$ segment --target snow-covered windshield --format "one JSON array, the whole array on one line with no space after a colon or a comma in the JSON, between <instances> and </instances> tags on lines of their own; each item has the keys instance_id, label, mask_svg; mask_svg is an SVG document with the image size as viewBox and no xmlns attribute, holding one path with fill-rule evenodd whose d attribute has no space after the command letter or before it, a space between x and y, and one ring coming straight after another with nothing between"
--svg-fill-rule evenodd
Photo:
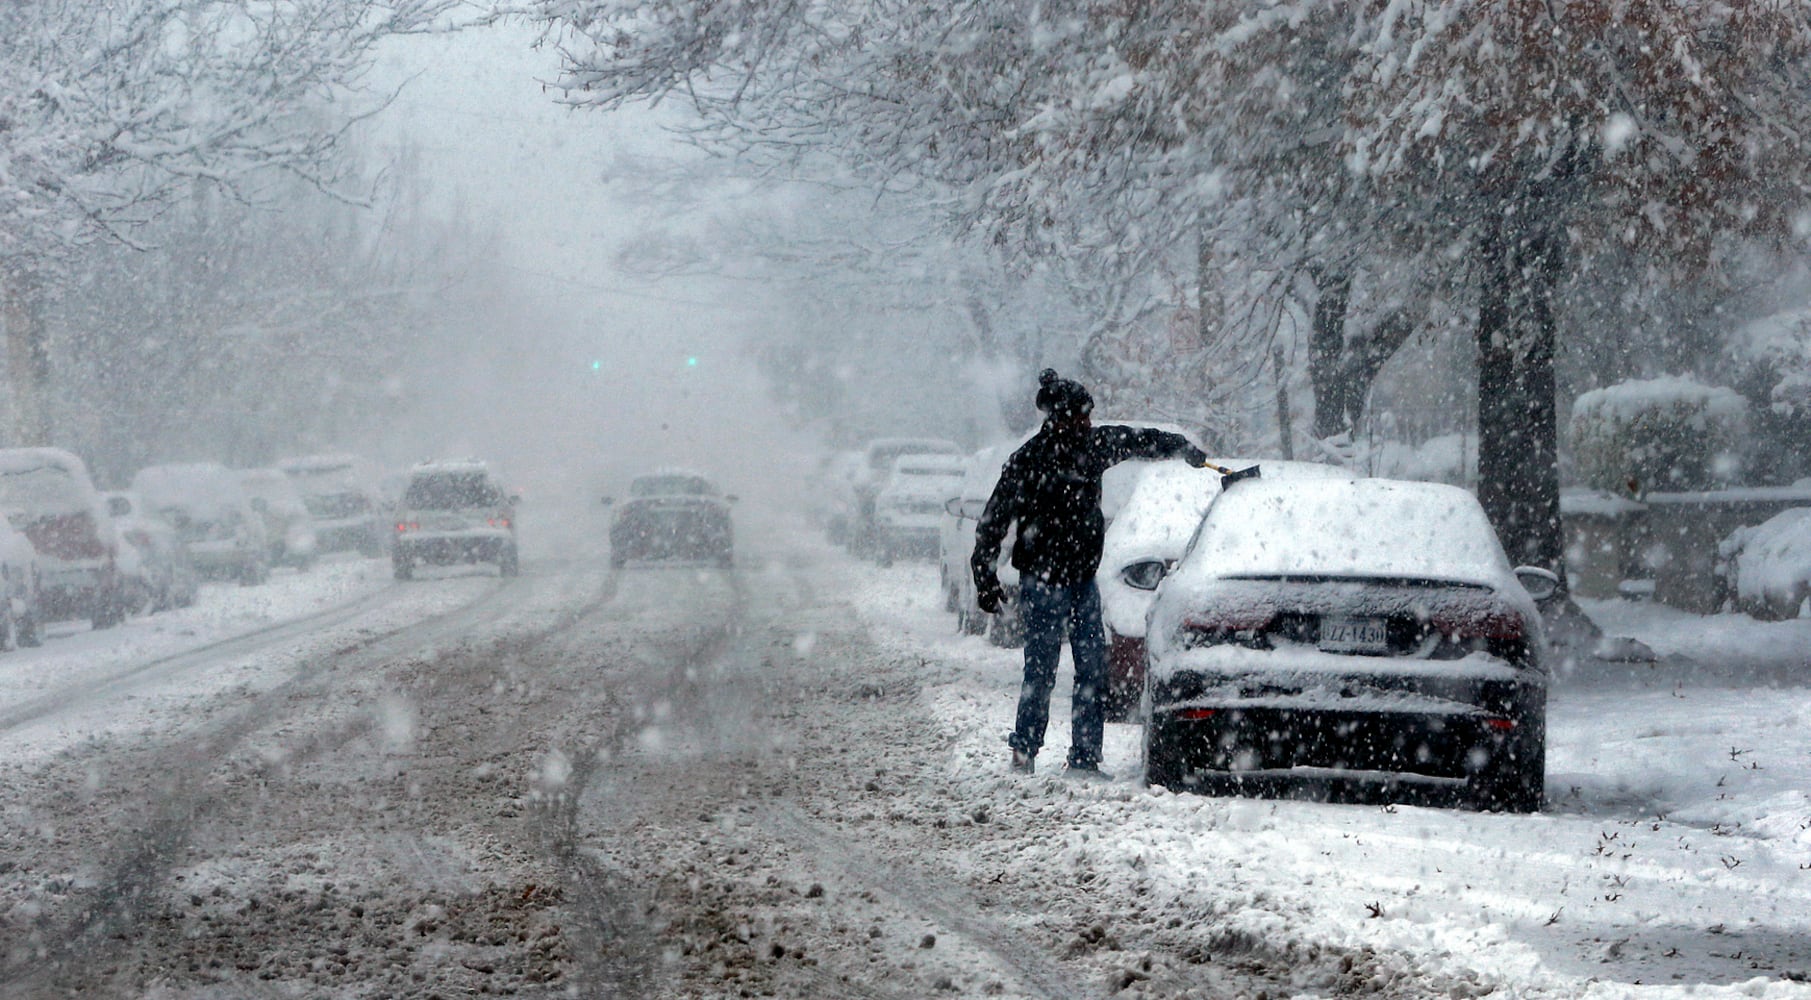
<instances>
[{"instance_id":1,"label":"snow-covered windshield","mask_svg":"<svg viewBox=\"0 0 1811 1000\"><path fill-rule=\"evenodd\" d=\"M1464 490L1440 484L1374 479L1255 479L1239 483L1216 498L1193 539L1178 579L1223 576L1331 576L1449 580L1488 583L1504 580L1510 567L1492 528L1475 499Z\"/></svg>"}]
</instances>

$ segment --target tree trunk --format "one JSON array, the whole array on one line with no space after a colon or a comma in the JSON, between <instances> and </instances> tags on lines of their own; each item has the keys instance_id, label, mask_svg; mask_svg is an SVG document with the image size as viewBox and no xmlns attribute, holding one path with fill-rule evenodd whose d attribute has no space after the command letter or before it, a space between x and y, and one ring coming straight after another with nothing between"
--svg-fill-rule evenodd
<instances>
[{"instance_id":1,"label":"tree trunk","mask_svg":"<svg viewBox=\"0 0 1811 1000\"><path fill-rule=\"evenodd\" d=\"M1559 478L1554 360L1557 332L1552 300L1563 269L1563 229L1540 218L1538 202L1527 198L1488 221L1479 239L1480 301L1477 330L1478 362L1479 498L1513 564L1546 567L1564 579L1564 541L1559 508Z\"/></svg>"},{"instance_id":2,"label":"tree trunk","mask_svg":"<svg viewBox=\"0 0 1811 1000\"><path fill-rule=\"evenodd\" d=\"M1319 294L1313 312L1308 354L1309 377L1314 399L1313 435L1318 439L1325 440L1352 429L1347 420L1350 409L1350 392L1344 366L1346 316L1351 287L1350 275L1315 270L1313 275Z\"/></svg>"},{"instance_id":3,"label":"tree trunk","mask_svg":"<svg viewBox=\"0 0 1811 1000\"><path fill-rule=\"evenodd\" d=\"M9 386L12 397L13 425L9 436L17 445L38 446L50 444L49 394L50 366L47 334L43 321L42 285L37 276L22 268L0 267L0 327L4 328Z\"/></svg>"}]
</instances>

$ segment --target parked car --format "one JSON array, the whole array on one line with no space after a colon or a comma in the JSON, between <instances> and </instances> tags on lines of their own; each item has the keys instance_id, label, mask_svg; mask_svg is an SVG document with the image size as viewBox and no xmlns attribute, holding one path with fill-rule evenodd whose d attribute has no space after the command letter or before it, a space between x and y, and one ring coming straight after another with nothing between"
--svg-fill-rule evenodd
<instances>
[{"instance_id":1,"label":"parked car","mask_svg":"<svg viewBox=\"0 0 1811 1000\"><path fill-rule=\"evenodd\" d=\"M1483 808L1533 812L1543 800L1547 671L1542 621L1535 604L1558 590L1554 574L1535 568L1512 569L1489 522L1472 494L1443 484L1372 479L1259 478L1242 482L1216 496L1180 562L1158 593L1149 617L1144 758L1146 782L1174 789L1266 795L1396 796L1408 791L1430 798L1451 798Z\"/></svg>"},{"instance_id":2,"label":"parked car","mask_svg":"<svg viewBox=\"0 0 1811 1000\"><path fill-rule=\"evenodd\" d=\"M256 468L239 471L240 483L263 522L270 551L269 562L274 566L286 566L306 571L312 564L317 554L317 541L312 518L300 491L286 474L275 468Z\"/></svg>"},{"instance_id":3,"label":"parked car","mask_svg":"<svg viewBox=\"0 0 1811 1000\"><path fill-rule=\"evenodd\" d=\"M384 555L391 540L394 505L386 500L381 487L382 474L377 466L360 456L349 454L322 454L285 459L277 467L295 483L313 520L318 553L352 550L370 558Z\"/></svg>"},{"instance_id":4,"label":"parked car","mask_svg":"<svg viewBox=\"0 0 1811 1000\"><path fill-rule=\"evenodd\" d=\"M28 538L9 523L4 517L0 517L0 648L33 647L41 644L39 625L42 613L39 604L39 585L40 573L36 551Z\"/></svg>"},{"instance_id":5,"label":"parked car","mask_svg":"<svg viewBox=\"0 0 1811 1000\"><path fill-rule=\"evenodd\" d=\"M486 463L474 460L423 463L412 468L402 499L391 553L395 579L411 580L416 566L487 562L496 564L500 576L516 576L519 572L516 507L518 499L507 492Z\"/></svg>"},{"instance_id":6,"label":"parked car","mask_svg":"<svg viewBox=\"0 0 1811 1000\"><path fill-rule=\"evenodd\" d=\"M849 530L849 545L851 553L865 557L875 555L879 552L880 537L876 515L876 497L885 485L896 460L904 454L940 454L960 457L963 453L959 445L947 440L931 438L877 438L868 443L851 479L852 519Z\"/></svg>"},{"instance_id":7,"label":"parked car","mask_svg":"<svg viewBox=\"0 0 1811 1000\"><path fill-rule=\"evenodd\" d=\"M1129 721L1135 716L1144 687L1146 618L1163 578L1180 559L1208 507L1221 490L1221 474L1191 467L1179 459L1152 463L1142 471L1105 532L1102 559L1096 577L1101 596L1107 650L1108 682L1105 704L1108 721ZM1244 459L1214 459L1216 466L1241 469L1259 464L1266 479L1351 478L1347 470L1319 463Z\"/></svg>"},{"instance_id":8,"label":"parked car","mask_svg":"<svg viewBox=\"0 0 1811 1000\"><path fill-rule=\"evenodd\" d=\"M129 607L155 612L193 605L198 594L200 579L186 545L174 527L154 515L141 496L131 491L111 491L104 494L105 503L122 543L122 551L129 547L133 553L132 560L123 560L123 587Z\"/></svg>"},{"instance_id":9,"label":"parked car","mask_svg":"<svg viewBox=\"0 0 1811 1000\"><path fill-rule=\"evenodd\" d=\"M40 622L86 617L96 629L117 626L124 614L119 575L119 541L82 459L67 451L54 448L0 449L0 513L31 542L38 556Z\"/></svg>"},{"instance_id":10,"label":"parked car","mask_svg":"<svg viewBox=\"0 0 1811 1000\"><path fill-rule=\"evenodd\" d=\"M240 484L238 475L221 464L204 462L154 465L140 470L133 478L130 489L141 496L147 509L175 529L188 551L196 570L203 578L235 580L245 587L264 583L269 576L269 544L262 521Z\"/></svg>"},{"instance_id":11,"label":"parked car","mask_svg":"<svg viewBox=\"0 0 1811 1000\"><path fill-rule=\"evenodd\" d=\"M686 470L665 470L632 479L626 500L618 504L614 497L605 497L603 502L614 507L610 529L611 567L620 568L631 560L670 559L707 560L727 568L734 563L734 532L730 509L736 497L722 494L714 482L704 474Z\"/></svg>"},{"instance_id":12,"label":"parked car","mask_svg":"<svg viewBox=\"0 0 1811 1000\"><path fill-rule=\"evenodd\" d=\"M1008 598L999 614L990 616L978 607L970 563L978 520L999 479L1005 460L1028 439L1028 435L1010 442L983 448L968 457L956 495L945 502L939 533L940 582L943 589L945 609L955 612L959 632L970 635L986 634L992 644L1011 648L1023 643L1023 628L1017 612L1018 575L1010 563L1013 541L1010 531L1004 540L995 571Z\"/></svg>"},{"instance_id":13,"label":"parked car","mask_svg":"<svg viewBox=\"0 0 1811 1000\"><path fill-rule=\"evenodd\" d=\"M958 494L965 470L962 456L939 454L905 454L895 459L890 474L875 498L876 556L885 565L901 555L919 554L930 556L938 547L939 523L947 501Z\"/></svg>"}]
</instances>

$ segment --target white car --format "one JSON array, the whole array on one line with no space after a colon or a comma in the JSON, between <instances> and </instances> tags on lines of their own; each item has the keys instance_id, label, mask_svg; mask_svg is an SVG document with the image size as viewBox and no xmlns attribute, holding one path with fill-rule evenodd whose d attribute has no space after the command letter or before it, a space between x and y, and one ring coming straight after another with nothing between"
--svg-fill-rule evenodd
<instances>
[{"instance_id":1,"label":"white car","mask_svg":"<svg viewBox=\"0 0 1811 1000\"><path fill-rule=\"evenodd\" d=\"M1437 483L1355 478L1295 479L1266 477L1239 482L1216 497L1177 566L1161 587L1149 615L1144 754L1146 782L1178 790L1359 799L1457 800L1481 808L1532 811L1542 803L1548 673L1543 623L1535 602L1558 593L1558 579L1547 570L1511 566L1479 501L1464 489Z\"/></svg>"},{"instance_id":2,"label":"white car","mask_svg":"<svg viewBox=\"0 0 1811 1000\"><path fill-rule=\"evenodd\" d=\"M896 460L905 454L940 454L960 457L963 452L957 444L942 438L876 438L867 444L850 477L852 510L848 536L850 552L859 556L875 556L880 554L875 502L879 492L886 484Z\"/></svg>"},{"instance_id":3,"label":"white car","mask_svg":"<svg viewBox=\"0 0 1811 1000\"><path fill-rule=\"evenodd\" d=\"M127 606L138 610L155 612L192 606L198 595L199 579L188 550L175 528L152 514L142 497L131 491L108 491L103 497L121 542L123 587L127 594Z\"/></svg>"},{"instance_id":4,"label":"white car","mask_svg":"<svg viewBox=\"0 0 1811 1000\"><path fill-rule=\"evenodd\" d=\"M317 549L320 553L354 550L367 557L384 556L392 539L391 515L395 507L382 490L383 473L374 463L354 454L331 453L285 459L277 467L295 483L313 520Z\"/></svg>"},{"instance_id":5,"label":"white car","mask_svg":"<svg viewBox=\"0 0 1811 1000\"><path fill-rule=\"evenodd\" d=\"M9 523L4 517L0 517L0 648L30 647L40 645L39 570L37 552L28 538Z\"/></svg>"},{"instance_id":6,"label":"white car","mask_svg":"<svg viewBox=\"0 0 1811 1000\"><path fill-rule=\"evenodd\" d=\"M947 501L958 495L965 471L962 456L937 454L907 454L896 458L888 480L875 497L875 528L878 559L884 564L903 554L912 553L930 554L937 548L940 522Z\"/></svg>"},{"instance_id":7,"label":"white car","mask_svg":"<svg viewBox=\"0 0 1811 1000\"><path fill-rule=\"evenodd\" d=\"M235 472L218 463L172 463L142 468L133 478L131 488L155 516L174 527L187 548L196 571L204 577L232 579L246 586L264 583L269 575L269 545L262 517L255 511Z\"/></svg>"},{"instance_id":8,"label":"white car","mask_svg":"<svg viewBox=\"0 0 1811 1000\"><path fill-rule=\"evenodd\" d=\"M977 523L996 485L1006 460L1030 435L1012 441L980 449L964 462L964 474L955 496L947 502L939 531L940 573L945 609L956 613L959 632L971 635L987 634L991 642L1002 647L1018 646L1023 640L1023 629L1016 610L1018 575L1010 561L1013 544L1011 532L1005 537L995 571L1008 599L1000 615L987 615L977 604L970 559L973 553Z\"/></svg>"},{"instance_id":9,"label":"white car","mask_svg":"<svg viewBox=\"0 0 1811 1000\"><path fill-rule=\"evenodd\" d=\"M1196 469L1179 460L1147 463L1104 534L1103 555L1096 579L1101 596L1108 665L1106 716L1109 721L1128 721L1135 715L1144 683L1146 618L1163 578L1181 557L1207 509L1221 489L1222 475L1210 469ZM1212 460L1219 467L1241 470L1256 465L1265 479L1350 478L1345 469L1317 463L1232 458Z\"/></svg>"},{"instance_id":10,"label":"white car","mask_svg":"<svg viewBox=\"0 0 1811 1000\"><path fill-rule=\"evenodd\" d=\"M401 581L412 580L416 566L485 563L496 564L500 576L511 577L519 574L516 510L518 498L505 489L485 462L475 460L428 462L413 467L401 503L396 538L391 547L394 578Z\"/></svg>"},{"instance_id":11,"label":"white car","mask_svg":"<svg viewBox=\"0 0 1811 1000\"><path fill-rule=\"evenodd\" d=\"M317 553L317 540L312 519L299 488L286 474L276 468L257 468L239 471L240 483L251 501L252 507L262 518L270 548L271 565L285 565L304 571L311 566Z\"/></svg>"}]
</instances>

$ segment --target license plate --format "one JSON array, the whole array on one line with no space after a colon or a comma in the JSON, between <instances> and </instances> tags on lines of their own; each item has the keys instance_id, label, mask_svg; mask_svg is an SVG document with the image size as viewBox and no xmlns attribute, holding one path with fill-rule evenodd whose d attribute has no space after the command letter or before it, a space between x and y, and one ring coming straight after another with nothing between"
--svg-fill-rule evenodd
<instances>
[{"instance_id":1,"label":"license plate","mask_svg":"<svg viewBox=\"0 0 1811 1000\"><path fill-rule=\"evenodd\" d=\"M1379 617L1344 617L1326 616L1322 618L1318 645L1321 650L1338 652L1384 653L1388 650L1386 620Z\"/></svg>"}]
</instances>

